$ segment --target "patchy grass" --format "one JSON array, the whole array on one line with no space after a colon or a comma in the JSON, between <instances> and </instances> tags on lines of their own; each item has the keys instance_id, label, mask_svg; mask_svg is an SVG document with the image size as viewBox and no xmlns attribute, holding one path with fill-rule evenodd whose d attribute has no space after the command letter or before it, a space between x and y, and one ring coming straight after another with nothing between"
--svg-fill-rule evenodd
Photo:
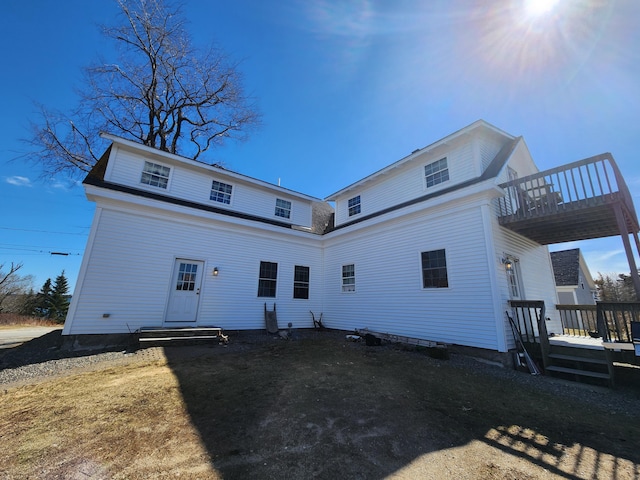
<instances>
[{"instance_id":1,"label":"patchy grass","mask_svg":"<svg viewBox=\"0 0 640 480\"><path fill-rule=\"evenodd\" d=\"M0 313L0 328L7 327L13 328L19 326L63 326L59 323L45 318L20 315L12 313Z\"/></svg>"},{"instance_id":2,"label":"patchy grass","mask_svg":"<svg viewBox=\"0 0 640 480\"><path fill-rule=\"evenodd\" d=\"M314 339L246 346L166 348L160 358L133 356L130 363L5 390L0 397L0 472L3 478L113 478L118 479L179 478L454 478L458 479L635 478L640 474L640 419L636 412L616 413L585 400L594 391L585 386L583 398L536 388L535 382L518 382L492 372L492 367L467 368L412 352L347 343L320 335ZM605 393L608 401L615 402L616 392Z\"/></svg>"}]
</instances>

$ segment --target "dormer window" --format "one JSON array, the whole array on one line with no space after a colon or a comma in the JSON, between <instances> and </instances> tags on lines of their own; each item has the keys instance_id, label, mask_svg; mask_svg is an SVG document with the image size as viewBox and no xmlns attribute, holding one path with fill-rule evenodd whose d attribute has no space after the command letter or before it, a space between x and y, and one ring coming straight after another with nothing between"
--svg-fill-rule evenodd
<instances>
[{"instance_id":1,"label":"dormer window","mask_svg":"<svg viewBox=\"0 0 640 480\"><path fill-rule=\"evenodd\" d=\"M219 181L213 180L212 183L212 187L210 197L213 201L225 204L231 204L232 185L227 184Z\"/></svg>"},{"instance_id":2,"label":"dormer window","mask_svg":"<svg viewBox=\"0 0 640 480\"><path fill-rule=\"evenodd\" d=\"M426 187L429 188L449 180L449 175L448 168L447 159L446 157L434 162L429 164L425 166L425 173Z\"/></svg>"},{"instance_id":3,"label":"dormer window","mask_svg":"<svg viewBox=\"0 0 640 480\"><path fill-rule=\"evenodd\" d=\"M357 196L352 198L348 200L348 215L351 216L358 214L361 212L361 200L359 195Z\"/></svg>"},{"instance_id":4,"label":"dormer window","mask_svg":"<svg viewBox=\"0 0 640 480\"><path fill-rule=\"evenodd\" d=\"M275 214L276 216L289 219L291 212L291 202L281 199L276 199Z\"/></svg>"},{"instance_id":5,"label":"dormer window","mask_svg":"<svg viewBox=\"0 0 640 480\"><path fill-rule=\"evenodd\" d=\"M170 168L162 165L146 161L145 162L140 182L144 184L165 189L167 188L169 179Z\"/></svg>"}]
</instances>

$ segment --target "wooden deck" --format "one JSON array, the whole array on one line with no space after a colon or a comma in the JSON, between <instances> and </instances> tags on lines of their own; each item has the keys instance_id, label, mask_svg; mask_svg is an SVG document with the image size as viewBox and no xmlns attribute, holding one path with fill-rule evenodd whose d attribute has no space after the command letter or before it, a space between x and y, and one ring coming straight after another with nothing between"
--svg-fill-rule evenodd
<instances>
[{"instance_id":1,"label":"wooden deck","mask_svg":"<svg viewBox=\"0 0 640 480\"><path fill-rule=\"evenodd\" d=\"M584 306L582 314L577 307L572 309L572 325L567 329L578 334L571 335L565 334L549 336L546 326L546 309L543 301L511 301L512 314L519 334L529 355L534 358L545 373L577 381L604 382L609 386L615 386L615 372L614 363L640 365L640 357L636 356L632 330L632 325L639 321L640 313L640 303L610 303L598 302L595 308L597 319L597 333L589 328L575 328L574 319L586 320L589 313L589 324L592 324L592 314L595 306ZM567 316L561 314L564 330Z\"/></svg>"},{"instance_id":2,"label":"wooden deck","mask_svg":"<svg viewBox=\"0 0 640 480\"><path fill-rule=\"evenodd\" d=\"M506 193L498 202L500 215L499 220L502 226L544 245L619 235L623 233L634 234L640 230L637 217L630 192L611 154L600 155L504 183L500 185Z\"/></svg>"}]
</instances>

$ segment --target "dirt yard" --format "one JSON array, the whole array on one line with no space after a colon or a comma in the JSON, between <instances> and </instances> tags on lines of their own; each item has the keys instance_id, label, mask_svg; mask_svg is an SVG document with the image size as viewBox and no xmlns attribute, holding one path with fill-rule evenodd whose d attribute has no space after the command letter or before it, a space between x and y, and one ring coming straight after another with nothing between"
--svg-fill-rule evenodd
<instances>
[{"instance_id":1,"label":"dirt yard","mask_svg":"<svg viewBox=\"0 0 640 480\"><path fill-rule=\"evenodd\" d=\"M419 351L392 346L374 347L348 342L337 332L315 332L291 341L270 338L256 342L232 338L230 345L154 348L50 376L0 386L0 477L10 479L146 479L151 478L238 479L383 479L536 479L559 478L582 479L640 479L640 395L636 389L615 391L600 388L571 385L544 377L534 377L454 355L448 360L436 360Z\"/></svg>"}]
</instances>

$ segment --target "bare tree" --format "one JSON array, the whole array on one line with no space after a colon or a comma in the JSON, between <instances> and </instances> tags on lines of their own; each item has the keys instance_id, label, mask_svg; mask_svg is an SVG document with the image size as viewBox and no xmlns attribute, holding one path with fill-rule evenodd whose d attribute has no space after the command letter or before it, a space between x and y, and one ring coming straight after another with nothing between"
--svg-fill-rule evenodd
<instances>
[{"instance_id":1,"label":"bare tree","mask_svg":"<svg viewBox=\"0 0 640 480\"><path fill-rule=\"evenodd\" d=\"M134 140L145 145L196 159L206 151L232 137L242 139L251 128L259 124L259 116L250 98L244 93L237 65L231 62L221 50L212 45L207 50L199 50L193 46L185 26L186 22L180 7L166 3L162 0L116 0L121 12L121 23L116 26L102 26L103 34L116 43L119 61L113 63L103 59L85 69L85 85L78 91L79 105L69 114L51 111L40 105L40 121L32 123L32 136L26 141L34 148L28 156L40 163L48 174L63 172L72 173L87 172L95 163L106 146L98 134L103 131Z\"/></svg>"},{"instance_id":2,"label":"bare tree","mask_svg":"<svg viewBox=\"0 0 640 480\"><path fill-rule=\"evenodd\" d=\"M5 271L5 264L0 264L0 312L3 312L3 307L7 300L9 298L13 295L23 294L27 293L32 284L33 278L30 276L20 276L17 272L23 267L22 263L15 264L11 262L11 266Z\"/></svg>"}]
</instances>

